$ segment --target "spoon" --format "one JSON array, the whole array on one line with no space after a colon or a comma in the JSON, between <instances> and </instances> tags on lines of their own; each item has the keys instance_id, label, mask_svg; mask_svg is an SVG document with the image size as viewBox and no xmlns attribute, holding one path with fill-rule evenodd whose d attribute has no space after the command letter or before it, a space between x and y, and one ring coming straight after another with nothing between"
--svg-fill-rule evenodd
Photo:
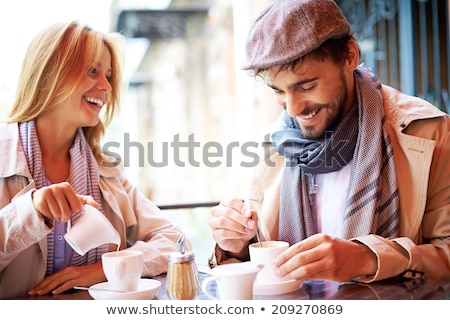
<instances>
[{"instance_id":1,"label":"spoon","mask_svg":"<svg viewBox=\"0 0 450 320\"><path fill-rule=\"evenodd\" d=\"M260 247L262 248L263 247L262 244L260 236L259 224L257 224L256 227L255 231L256 233L256 237Z\"/></svg>"},{"instance_id":2,"label":"spoon","mask_svg":"<svg viewBox=\"0 0 450 320\"><path fill-rule=\"evenodd\" d=\"M103 291L119 293L126 293L125 291L113 290L114 289L101 288L83 287L80 286L76 286L72 288L74 289L81 290Z\"/></svg>"},{"instance_id":3,"label":"spoon","mask_svg":"<svg viewBox=\"0 0 450 320\"><path fill-rule=\"evenodd\" d=\"M260 237L259 226L257 226L255 232L256 230L256 237L260 247L263 247L261 241Z\"/></svg>"}]
</instances>

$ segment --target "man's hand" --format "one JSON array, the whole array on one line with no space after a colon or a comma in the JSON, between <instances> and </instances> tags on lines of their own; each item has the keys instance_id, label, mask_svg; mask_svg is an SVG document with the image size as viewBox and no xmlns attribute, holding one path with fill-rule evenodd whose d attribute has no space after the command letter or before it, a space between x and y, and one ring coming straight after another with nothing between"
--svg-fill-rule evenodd
<instances>
[{"instance_id":1,"label":"man's hand","mask_svg":"<svg viewBox=\"0 0 450 320\"><path fill-rule=\"evenodd\" d=\"M223 201L217 206L212 209L212 216L209 223L212 230L212 236L222 250L228 251L234 253L239 253L246 250L250 239L254 237L257 224L257 215L255 211L250 209L241 201L237 199L233 199Z\"/></svg>"},{"instance_id":2,"label":"man's hand","mask_svg":"<svg viewBox=\"0 0 450 320\"><path fill-rule=\"evenodd\" d=\"M276 258L275 263L278 267L277 271L278 275L286 279L311 280L315 279L339 281L348 281L362 275L374 275L377 270L377 260L376 256L369 248L362 244L348 240L337 238L324 234L316 234L293 245Z\"/></svg>"}]
</instances>

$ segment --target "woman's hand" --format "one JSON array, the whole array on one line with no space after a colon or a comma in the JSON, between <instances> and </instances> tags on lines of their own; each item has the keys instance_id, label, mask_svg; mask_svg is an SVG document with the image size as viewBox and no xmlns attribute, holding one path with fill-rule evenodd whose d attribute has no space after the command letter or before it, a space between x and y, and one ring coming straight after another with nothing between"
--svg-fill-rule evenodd
<instances>
[{"instance_id":1,"label":"woman's hand","mask_svg":"<svg viewBox=\"0 0 450 320\"><path fill-rule=\"evenodd\" d=\"M71 289L76 286L81 286L88 287L97 283L107 281L103 271L101 261L98 262L93 264L81 266L69 266L53 274L46 277L31 290L29 292L30 295L44 295L49 293L58 294Z\"/></svg>"},{"instance_id":2,"label":"woman's hand","mask_svg":"<svg viewBox=\"0 0 450 320\"><path fill-rule=\"evenodd\" d=\"M99 209L99 204L90 196L76 194L74 190L70 184L66 182L63 182L44 187L33 192L32 197L34 206L39 213L45 218L51 220L56 220L64 223L68 221L70 217L73 213L81 211L84 204L89 204Z\"/></svg>"},{"instance_id":3,"label":"woman's hand","mask_svg":"<svg viewBox=\"0 0 450 320\"><path fill-rule=\"evenodd\" d=\"M254 237L257 224L257 215L255 211L250 209L241 201L237 199L233 199L223 201L217 206L212 209L212 216L209 223L212 230L212 234L213 238L222 250L228 251L234 253L239 253L244 250L246 250L250 239Z\"/></svg>"}]
</instances>

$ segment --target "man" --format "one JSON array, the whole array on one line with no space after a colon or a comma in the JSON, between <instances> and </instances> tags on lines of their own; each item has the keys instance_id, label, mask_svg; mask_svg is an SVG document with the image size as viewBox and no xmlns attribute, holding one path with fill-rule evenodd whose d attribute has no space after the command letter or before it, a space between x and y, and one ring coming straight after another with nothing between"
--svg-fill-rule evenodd
<instances>
[{"instance_id":1,"label":"man","mask_svg":"<svg viewBox=\"0 0 450 320\"><path fill-rule=\"evenodd\" d=\"M246 59L242 67L263 78L284 110L272 134L272 153L258 166L246 203L233 199L224 201L213 209L210 225L217 244L215 254L218 264L232 259L248 260L248 243L254 240L257 223L265 239L287 240L291 247L276 258L277 274L285 279L309 280L314 279L341 281L353 280L370 282L396 276L450 279L450 117L427 102L401 93L380 83L374 75L359 65L359 46L351 34L348 22L333 0L277 0L261 13L251 28L246 45Z\"/></svg>"}]
</instances>

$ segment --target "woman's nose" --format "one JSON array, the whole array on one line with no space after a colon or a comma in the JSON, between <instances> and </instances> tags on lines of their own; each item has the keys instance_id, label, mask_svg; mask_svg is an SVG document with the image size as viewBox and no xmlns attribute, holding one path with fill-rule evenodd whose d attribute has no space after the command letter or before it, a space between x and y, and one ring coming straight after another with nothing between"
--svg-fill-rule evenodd
<instances>
[{"instance_id":1,"label":"woman's nose","mask_svg":"<svg viewBox=\"0 0 450 320\"><path fill-rule=\"evenodd\" d=\"M102 75L102 76L98 77L100 78L97 84L97 88L100 90L105 91L111 91L112 89L112 87L107 77Z\"/></svg>"}]
</instances>

